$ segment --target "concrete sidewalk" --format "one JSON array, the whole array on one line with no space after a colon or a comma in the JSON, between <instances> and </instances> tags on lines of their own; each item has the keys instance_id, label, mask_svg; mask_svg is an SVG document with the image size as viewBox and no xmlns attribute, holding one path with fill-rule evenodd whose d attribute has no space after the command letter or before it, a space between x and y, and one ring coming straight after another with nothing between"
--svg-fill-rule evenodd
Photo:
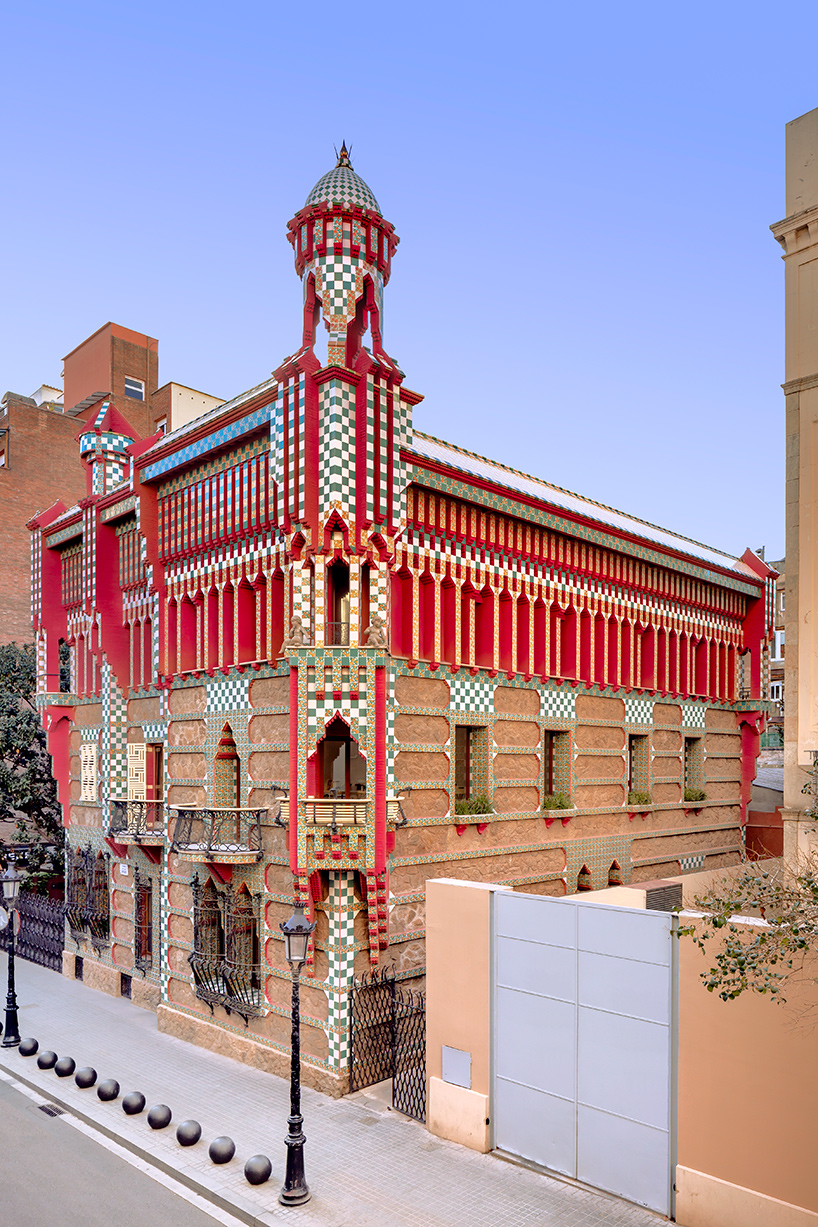
<instances>
[{"instance_id":1,"label":"concrete sidewalk","mask_svg":"<svg viewBox=\"0 0 818 1227\"><path fill-rule=\"evenodd\" d=\"M289 1107L288 1082L156 1031L156 1017L124 1000L109 997L39 966L16 960L21 1035L36 1037L42 1050L49 1048L97 1070L99 1079L116 1078L123 1094L137 1089L147 1096L146 1112L136 1117L125 1116L120 1100L102 1104L94 1090L79 1090L73 1078L60 1079L13 1049L0 1049L0 1067L217 1205L250 1224L295 1223L331 1227L493 1227L499 1224L559 1227L655 1227L664 1219L627 1203L434 1138L425 1128L365 1096L335 1101L307 1088L302 1090L307 1178L313 1199L302 1208L280 1208L277 1198L284 1170L284 1138ZM257 1152L270 1156L274 1173L268 1184L255 1188L243 1179L244 1161ZM212 1138L226 1134L236 1142L236 1157L226 1166L213 1166L206 1151ZM175 1126L185 1118L196 1118L203 1127L202 1139L194 1148L180 1148L175 1139ZM174 1112L170 1128L156 1132L147 1125L147 1109L163 1102ZM0 986L6 983L6 955L0 957Z\"/></svg>"}]
</instances>

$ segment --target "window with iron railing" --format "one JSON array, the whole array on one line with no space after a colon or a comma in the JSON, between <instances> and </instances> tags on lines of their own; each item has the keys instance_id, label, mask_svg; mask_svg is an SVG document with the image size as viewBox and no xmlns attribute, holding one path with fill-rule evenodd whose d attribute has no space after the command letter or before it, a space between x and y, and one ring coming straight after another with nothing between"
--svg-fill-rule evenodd
<instances>
[{"instance_id":1,"label":"window with iron railing","mask_svg":"<svg viewBox=\"0 0 818 1227\"><path fill-rule=\"evenodd\" d=\"M73 934L77 937L87 934L94 943L107 942L110 930L109 854L100 852L96 856L90 844L84 849L75 848L67 859L66 896L66 915Z\"/></svg>"},{"instance_id":2,"label":"window with iron railing","mask_svg":"<svg viewBox=\"0 0 818 1227\"><path fill-rule=\"evenodd\" d=\"M194 910L194 935L193 950L189 957L196 996L208 1003L211 1008L218 1005L243 1017L246 1023L250 1017L260 1017L263 1013L263 970L261 966L259 936L260 896L250 894L245 884L235 889L232 884L219 891L210 877L204 885L195 877L192 883Z\"/></svg>"},{"instance_id":3,"label":"window with iron railing","mask_svg":"<svg viewBox=\"0 0 818 1227\"><path fill-rule=\"evenodd\" d=\"M135 880L134 905L135 931L134 958L135 966L144 973L152 967L153 961L153 892L151 878L142 875L137 867L134 872Z\"/></svg>"}]
</instances>

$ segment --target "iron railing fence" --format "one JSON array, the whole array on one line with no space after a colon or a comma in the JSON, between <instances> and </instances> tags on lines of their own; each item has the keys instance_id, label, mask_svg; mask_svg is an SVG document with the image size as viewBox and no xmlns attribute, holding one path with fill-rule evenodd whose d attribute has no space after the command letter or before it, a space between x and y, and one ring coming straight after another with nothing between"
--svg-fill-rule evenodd
<instances>
[{"instance_id":1,"label":"iron railing fence","mask_svg":"<svg viewBox=\"0 0 818 1227\"><path fill-rule=\"evenodd\" d=\"M17 907L20 917L20 931L15 940L15 955L61 973L65 933L65 911L63 901L55 901L44 896L20 892ZM10 930L7 926L0 937L0 947L8 951Z\"/></svg>"},{"instance_id":2,"label":"iron railing fence","mask_svg":"<svg viewBox=\"0 0 818 1227\"><path fill-rule=\"evenodd\" d=\"M219 854L253 853L258 860L262 855L261 832L262 817L267 811L263 808L204 808L190 809L178 807L177 810L171 849L178 852L200 853L215 861Z\"/></svg>"},{"instance_id":3,"label":"iron railing fence","mask_svg":"<svg viewBox=\"0 0 818 1227\"><path fill-rule=\"evenodd\" d=\"M164 802L154 800L129 800L112 800L110 807L109 835L126 835L134 837L164 835Z\"/></svg>"},{"instance_id":4,"label":"iron railing fence","mask_svg":"<svg viewBox=\"0 0 818 1227\"><path fill-rule=\"evenodd\" d=\"M423 994L398 989L395 996L395 1017L393 1095L393 1108L425 1123L426 1109L426 1003Z\"/></svg>"},{"instance_id":5,"label":"iron railing fence","mask_svg":"<svg viewBox=\"0 0 818 1227\"><path fill-rule=\"evenodd\" d=\"M392 1078L392 1107L420 1121L426 1121L426 1041L425 996L397 986L393 975L376 971L349 985L349 1088L354 1091Z\"/></svg>"},{"instance_id":6,"label":"iron railing fence","mask_svg":"<svg viewBox=\"0 0 818 1227\"><path fill-rule=\"evenodd\" d=\"M349 1088L351 1093L392 1077L394 1068L394 1022L396 985L393 977L380 973L376 970L349 985Z\"/></svg>"}]
</instances>

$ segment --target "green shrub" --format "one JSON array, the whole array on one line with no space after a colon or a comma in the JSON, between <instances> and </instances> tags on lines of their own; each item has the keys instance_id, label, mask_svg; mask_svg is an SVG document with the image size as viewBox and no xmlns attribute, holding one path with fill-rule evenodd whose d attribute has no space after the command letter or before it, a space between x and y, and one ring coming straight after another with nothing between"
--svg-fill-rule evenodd
<instances>
[{"instance_id":1,"label":"green shrub","mask_svg":"<svg viewBox=\"0 0 818 1227\"><path fill-rule=\"evenodd\" d=\"M697 788L685 788L684 793L684 802L700 802L706 800L706 794L704 790Z\"/></svg>"},{"instance_id":2,"label":"green shrub","mask_svg":"<svg viewBox=\"0 0 818 1227\"><path fill-rule=\"evenodd\" d=\"M470 798L457 800L455 804L455 815L461 815L488 814L492 813L492 808L488 798L484 793Z\"/></svg>"},{"instance_id":3,"label":"green shrub","mask_svg":"<svg viewBox=\"0 0 818 1227\"><path fill-rule=\"evenodd\" d=\"M543 797L541 808L544 810L563 810L572 808L571 802L568 796L562 792L557 792Z\"/></svg>"},{"instance_id":4,"label":"green shrub","mask_svg":"<svg viewBox=\"0 0 818 1227\"><path fill-rule=\"evenodd\" d=\"M648 805L652 804L652 799L650 793L638 791L630 791L628 795L628 805Z\"/></svg>"}]
</instances>

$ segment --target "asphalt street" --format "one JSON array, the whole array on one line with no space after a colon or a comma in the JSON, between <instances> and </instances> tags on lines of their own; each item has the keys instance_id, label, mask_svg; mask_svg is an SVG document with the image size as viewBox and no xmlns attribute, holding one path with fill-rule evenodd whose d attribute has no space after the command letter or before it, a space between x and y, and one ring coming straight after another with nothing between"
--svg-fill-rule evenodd
<instances>
[{"instance_id":1,"label":"asphalt street","mask_svg":"<svg viewBox=\"0 0 818 1227\"><path fill-rule=\"evenodd\" d=\"M226 1219L211 1217L60 1117L48 1115L29 1097L0 1080L0 1227L171 1227L216 1227Z\"/></svg>"}]
</instances>

